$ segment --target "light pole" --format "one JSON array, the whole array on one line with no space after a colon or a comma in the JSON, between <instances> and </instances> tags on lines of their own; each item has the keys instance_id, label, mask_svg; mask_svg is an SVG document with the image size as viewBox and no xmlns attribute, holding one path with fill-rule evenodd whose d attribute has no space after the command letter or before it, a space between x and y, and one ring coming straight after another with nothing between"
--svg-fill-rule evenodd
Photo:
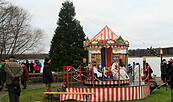
<instances>
[{"instance_id":1,"label":"light pole","mask_svg":"<svg viewBox=\"0 0 173 102\"><path fill-rule=\"evenodd\" d=\"M163 53L163 51L164 50L160 49L160 53L161 63L162 65L162 59L163 55L162 57Z\"/></svg>"}]
</instances>

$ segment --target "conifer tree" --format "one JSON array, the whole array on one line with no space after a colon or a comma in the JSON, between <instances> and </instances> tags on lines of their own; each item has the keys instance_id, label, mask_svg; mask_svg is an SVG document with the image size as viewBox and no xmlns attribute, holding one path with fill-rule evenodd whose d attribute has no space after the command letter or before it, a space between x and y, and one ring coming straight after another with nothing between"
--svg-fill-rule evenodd
<instances>
[{"instance_id":1,"label":"conifer tree","mask_svg":"<svg viewBox=\"0 0 173 102\"><path fill-rule=\"evenodd\" d=\"M74 7L72 2L67 1L63 3L62 4L62 8L60 9L58 22L57 23L57 27L54 35L51 42L51 46L50 48L49 55L51 59L51 68L52 66L53 70L62 71L64 65L65 66L69 66L78 67L82 60L82 58L87 56L87 52L84 50L83 46L83 42L85 39L85 35L83 29L83 27L81 26L79 21L75 19L75 15L76 15L75 11L75 7Z\"/></svg>"}]
</instances>

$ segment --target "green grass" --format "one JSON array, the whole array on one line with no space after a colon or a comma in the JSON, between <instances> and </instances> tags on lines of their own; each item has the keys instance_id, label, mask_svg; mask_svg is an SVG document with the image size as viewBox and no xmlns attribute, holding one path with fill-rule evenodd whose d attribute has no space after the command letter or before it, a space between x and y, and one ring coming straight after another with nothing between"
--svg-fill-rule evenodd
<instances>
[{"instance_id":1,"label":"green grass","mask_svg":"<svg viewBox=\"0 0 173 102\"><path fill-rule=\"evenodd\" d=\"M166 87L162 87L161 89L158 89L154 92L156 93L153 93L146 98L144 99L132 101L128 101L131 102L171 102L171 91L169 87L167 91L166 92ZM36 89L34 90L30 90L22 91L20 98L20 102L33 102L37 101L42 102L49 102L43 98L43 95L44 89ZM8 95L6 96L4 96L1 101L2 102L9 102ZM56 91L58 89L56 88L52 88L52 91ZM55 100L52 102L60 102L56 100Z\"/></svg>"}]
</instances>

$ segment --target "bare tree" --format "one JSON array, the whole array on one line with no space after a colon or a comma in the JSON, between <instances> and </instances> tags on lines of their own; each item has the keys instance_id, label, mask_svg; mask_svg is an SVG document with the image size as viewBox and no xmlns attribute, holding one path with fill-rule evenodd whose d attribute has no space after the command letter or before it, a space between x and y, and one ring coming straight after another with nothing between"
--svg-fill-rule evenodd
<instances>
[{"instance_id":1,"label":"bare tree","mask_svg":"<svg viewBox=\"0 0 173 102\"><path fill-rule=\"evenodd\" d=\"M41 41L43 37L43 31L40 29L32 29L32 27L30 25L30 16L24 9L17 6L15 6L9 3L3 2L5 1L0 0L0 38L0 57L3 58L7 56L8 55L22 54L26 52L27 51L32 50L32 48L36 47L37 43Z\"/></svg>"}]
</instances>

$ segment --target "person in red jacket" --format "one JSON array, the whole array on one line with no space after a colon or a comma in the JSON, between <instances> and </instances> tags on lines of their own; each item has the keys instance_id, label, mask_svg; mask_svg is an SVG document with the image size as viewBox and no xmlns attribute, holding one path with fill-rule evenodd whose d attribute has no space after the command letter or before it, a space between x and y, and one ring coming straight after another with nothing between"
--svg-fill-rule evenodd
<instances>
[{"instance_id":1,"label":"person in red jacket","mask_svg":"<svg viewBox=\"0 0 173 102\"><path fill-rule=\"evenodd\" d=\"M35 60L34 67L35 73L39 73L39 62L38 64L37 60Z\"/></svg>"},{"instance_id":2,"label":"person in red jacket","mask_svg":"<svg viewBox=\"0 0 173 102\"><path fill-rule=\"evenodd\" d=\"M27 66L26 68L25 63L22 63L23 71L23 75L21 77L21 82L23 86L23 89L26 89L27 85L27 83L25 83L29 80L29 76Z\"/></svg>"}]
</instances>

